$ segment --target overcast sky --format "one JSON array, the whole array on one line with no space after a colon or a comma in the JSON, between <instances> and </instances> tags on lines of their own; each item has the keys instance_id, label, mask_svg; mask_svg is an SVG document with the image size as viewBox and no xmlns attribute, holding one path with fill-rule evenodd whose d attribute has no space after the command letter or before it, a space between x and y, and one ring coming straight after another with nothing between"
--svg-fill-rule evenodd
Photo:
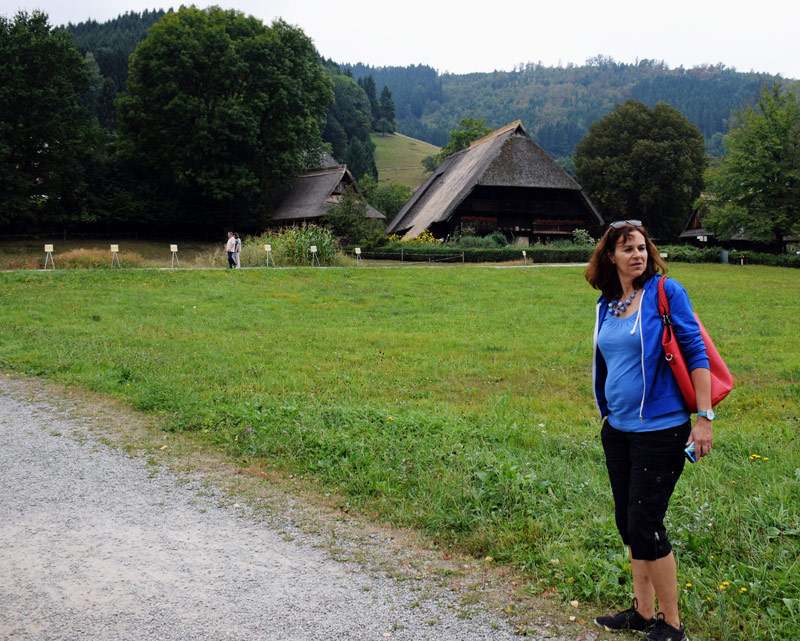
<instances>
[{"instance_id":1,"label":"overcast sky","mask_svg":"<svg viewBox=\"0 0 800 641\"><path fill-rule=\"evenodd\" d=\"M376 66L426 64L442 72L465 73L476 71L510 70L520 62L542 62L546 67L571 62L579 65L600 53L621 62L633 62L638 58L663 60L671 67L721 63L741 71L760 71L800 80L800 3L796 0L764 0L746 4L740 0L675 0L654 3L640 0L582 0L545 2L498 0L449 2L438 0L411 0L389 3L378 0L280 0L259 2L255 0L222 0L216 4L255 16L268 23L278 16L299 27L313 39L320 54L341 63L362 62ZM102 22L129 11L180 6L135 0L0 0L0 14L11 17L20 9L46 11L53 26L92 19Z\"/></svg>"}]
</instances>

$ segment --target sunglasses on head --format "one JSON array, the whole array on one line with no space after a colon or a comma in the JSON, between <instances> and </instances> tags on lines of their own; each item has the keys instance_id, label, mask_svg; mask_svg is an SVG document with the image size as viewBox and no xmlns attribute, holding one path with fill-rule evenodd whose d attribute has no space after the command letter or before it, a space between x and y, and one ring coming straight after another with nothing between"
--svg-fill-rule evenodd
<instances>
[{"instance_id":1,"label":"sunglasses on head","mask_svg":"<svg viewBox=\"0 0 800 641\"><path fill-rule=\"evenodd\" d=\"M617 229L628 225L636 227L641 227L643 223L639 220L635 220L623 220L617 221L610 223L610 227Z\"/></svg>"}]
</instances>

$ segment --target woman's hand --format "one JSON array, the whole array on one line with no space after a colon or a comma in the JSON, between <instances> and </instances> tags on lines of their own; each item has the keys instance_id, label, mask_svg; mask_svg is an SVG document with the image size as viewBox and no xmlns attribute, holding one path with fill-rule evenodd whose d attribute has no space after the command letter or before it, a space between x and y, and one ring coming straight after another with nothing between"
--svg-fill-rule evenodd
<instances>
[{"instance_id":1,"label":"woman's hand","mask_svg":"<svg viewBox=\"0 0 800 641\"><path fill-rule=\"evenodd\" d=\"M688 445L693 442L695 443L695 455L698 459L707 455L713 446L713 422L704 417L697 417L693 428L686 443Z\"/></svg>"},{"instance_id":2,"label":"woman's hand","mask_svg":"<svg viewBox=\"0 0 800 641\"><path fill-rule=\"evenodd\" d=\"M686 444L695 443L695 455L698 459L707 455L713 446L713 422L705 417L698 416ZM711 382L709 369L697 368L691 371L691 377L695 392L698 409L711 409Z\"/></svg>"}]
</instances>

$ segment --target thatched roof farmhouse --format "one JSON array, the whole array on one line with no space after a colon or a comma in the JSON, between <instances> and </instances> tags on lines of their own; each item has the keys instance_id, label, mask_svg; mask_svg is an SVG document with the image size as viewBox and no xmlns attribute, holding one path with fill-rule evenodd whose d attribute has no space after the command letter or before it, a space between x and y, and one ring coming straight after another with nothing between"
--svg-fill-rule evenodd
<instances>
[{"instance_id":1,"label":"thatched roof farmhouse","mask_svg":"<svg viewBox=\"0 0 800 641\"><path fill-rule=\"evenodd\" d=\"M346 187L351 186L361 195L358 185L346 165L334 164L301 173L296 179L291 190L283 200L272 217L272 221L284 224L291 224L317 221L328 213L330 207L339 201ZM367 204L366 217L385 220L385 216Z\"/></svg>"},{"instance_id":2,"label":"thatched roof farmhouse","mask_svg":"<svg viewBox=\"0 0 800 641\"><path fill-rule=\"evenodd\" d=\"M406 239L416 237L428 228L439 239L468 227L483 235L497 229L522 244L541 238L569 236L577 228L593 228L603 223L602 218L578 183L565 172L531 137L519 119L447 157L407 203L387 228L387 233L403 235Z\"/></svg>"}]
</instances>

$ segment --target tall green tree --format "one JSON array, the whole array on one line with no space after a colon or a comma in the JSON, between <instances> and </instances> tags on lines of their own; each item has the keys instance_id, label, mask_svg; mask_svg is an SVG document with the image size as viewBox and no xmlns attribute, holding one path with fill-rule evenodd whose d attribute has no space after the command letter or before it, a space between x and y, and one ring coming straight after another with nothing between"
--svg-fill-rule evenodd
<instances>
[{"instance_id":1,"label":"tall green tree","mask_svg":"<svg viewBox=\"0 0 800 641\"><path fill-rule=\"evenodd\" d=\"M425 158L422 161L423 166L429 171L433 171L447 156L469 146L472 142L490 134L493 130L486 125L485 119L478 119L469 117L461 120L457 128L450 131L450 136L449 140L439 153Z\"/></svg>"},{"instance_id":2,"label":"tall green tree","mask_svg":"<svg viewBox=\"0 0 800 641\"><path fill-rule=\"evenodd\" d=\"M82 162L87 150L87 119L85 111L79 104L79 95L88 88L88 73L82 57L74 47L68 34L52 30L44 13L35 11L30 14L20 11L13 20L0 16L0 179L0 225L64 222L80 215L80 193L83 187Z\"/></svg>"},{"instance_id":3,"label":"tall green tree","mask_svg":"<svg viewBox=\"0 0 800 641\"><path fill-rule=\"evenodd\" d=\"M440 157L443 158L459 150L469 146L473 142L489 134L493 131L491 127L487 126L485 119L479 119L468 117L460 121L457 128L450 131L450 137L448 142L443 148L440 153Z\"/></svg>"},{"instance_id":4,"label":"tall green tree","mask_svg":"<svg viewBox=\"0 0 800 641\"><path fill-rule=\"evenodd\" d=\"M389 224L413 194L413 189L409 186L394 182L379 185L377 181L371 177L365 176L359 182L359 187L368 203L386 216L385 225Z\"/></svg>"},{"instance_id":5,"label":"tall green tree","mask_svg":"<svg viewBox=\"0 0 800 641\"><path fill-rule=\"evenodd\" d=\"M278 19L269 27L237 11L211 7L203 10L190 6L167 14L155 25L131 57L126 92L119 97L120 150L141 172L143 181L154 188L157 209L172 223L182 222L217 227L256 228L290 181L309 164L315 164L322 145L320 134L332 93L313 43L302 31Z\"/></svg>"},{"instance_id":6,"label":"tall green tree","mask_svg":"<svg viewBox=\"0 0 800 641\"><path fill-rule=\"evenodd\" d=\"M344 239L347 244L359 242L368 236L383 231L383 221L367 218L367 204L352 186L347 186L338 202L330 207L329 213L322 218L322 224L332 230L335 235Z\"/></svg>"},{"instance_id":7,"label":"tall green tree","mask_svg":"<svg viewBox=\"0 0 800 641\"><path fill-rule=\"evenodd\" d=\"M722 240L744 231L749 240L771 243L780 248L785 235L800 235L800 103L797 86L786 88L776 81L771 87L763 86L756 105L737 113L731 130L724 141L729 153L706 173L711 197L705 201L709 208L709 213L704 220L704 225Z\"/></svg>"},{"instance_id":8,"label":"tall green tree","mask_svg":"<svg viewBox=\"0 0 800 641\"><path fill-rule=\"evenodd\" d=\"M364 91L369 101L373 123L375 122L381 117L380 106L377 97L377 88L373 75L369 75L358 78L357 83ZM348 77L352 77L348 68Z\"/></svg>"},{"instance_id":9,"label":"tall green tree","mask_svg":"<svg viewBox=\"0 0 800 641\"><path fill-rule=\"evenodd\" d=\"M145 11L141 13L127 12L114 19L101 23L91 20L75 24L70 23L64 29L72 35L75 46L88 62L92 76L90 91L84 102L93 118L97 118L99 125L105 129L115 131L118 127L116 100L118 93L125 89L129 58L138 44L146 38L149 28L166 13L162 10Z\"/></svg>"},{"instance_id":10,"label":"tall green tree","mask_svg":"<svg viewBox=\"0 0 800 641\"><path fill-rule=\"evenodd\" d=\"M673 239L679 235L703 186L703 172L706 166L703 134L676 109L661 102L652 109L642 102L628 100L623 104L618 104L612 112L590 126L588 135L580 141L575 153L575 170L579 181L606 220L627 219L641 219L653 236L662 239Z\"/></svg>"},{"instance_id":11,"label":"tall green tree","mask_svg":"<svg viewBox=\"0 0 800 641\"><path fill-rule=\"evenodd\" d=\"M384 85L380 98L379 117L375 123L374 127L375 131L385 134L393 133L397 128L397 123L395 119L395 106L390 89Z\"/></svg>"},{"instance_id":12,"label":"tall green tree","mask_svg":"<svg viewBox=\"0 0 800 641\"><path fill-rule=\"evenodd\" d=\"M374 157L375 146L370 137L373 124L371 107L368 97L363 88L350 77L342 74L333 74L331 77L335 99L328 109L327 121L323 133L323 140L331 145L334 158L339 162L346 164L354 176L369 175L377 178L377 170Z\"/></svg>"}]
</instances>

